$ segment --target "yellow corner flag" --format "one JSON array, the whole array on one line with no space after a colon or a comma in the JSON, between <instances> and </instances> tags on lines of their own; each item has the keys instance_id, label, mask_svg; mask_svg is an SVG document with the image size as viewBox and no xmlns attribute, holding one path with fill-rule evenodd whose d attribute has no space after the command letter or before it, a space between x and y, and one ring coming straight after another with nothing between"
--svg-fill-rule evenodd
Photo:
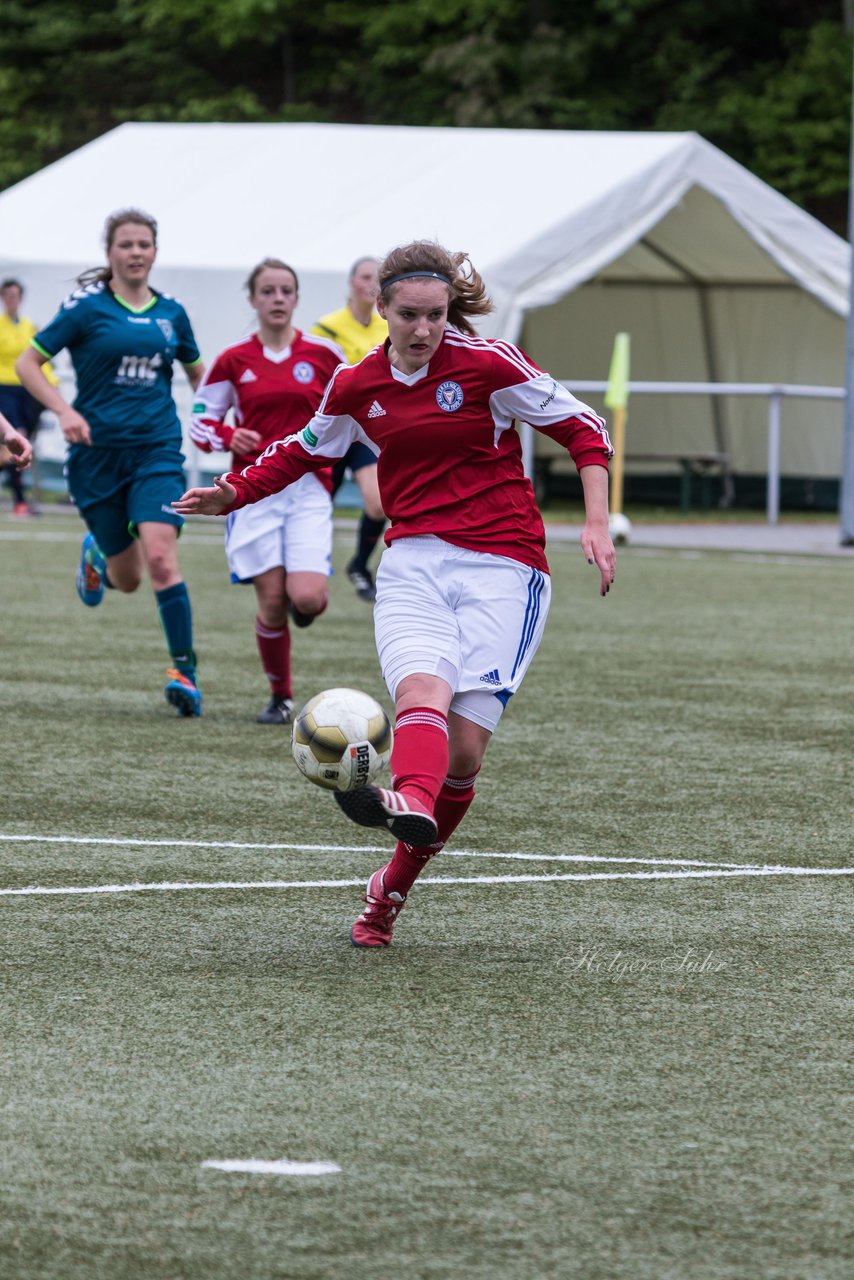
<instances>
[{"instance_id":1,"label":"yellow corner flag","mask_svg":"<svg viewBox=\"0 0 854 1280\"><path fill-rule=\"evenodd\" d=\"M626 408L628 403L628 389L630 362L630 338L629 333L616 333L608 380L608 385L604 399L605 406L611 409Z\"/></svg>"},{"instance_id":2,"label":"yellow corner flag","mask_svg":"<svg viewBox=\"0 0 854 1280\"><path fill-rule=\"evenodd\" d=\"M612 443L614 450L610 507L612 522L616 525L615 516L625 519L622 515L626 426L630 369L630 338L628 333L618 333L615 337L607 388L604 399L605 406L613 411Z\"/></svg>"}]
</instances>

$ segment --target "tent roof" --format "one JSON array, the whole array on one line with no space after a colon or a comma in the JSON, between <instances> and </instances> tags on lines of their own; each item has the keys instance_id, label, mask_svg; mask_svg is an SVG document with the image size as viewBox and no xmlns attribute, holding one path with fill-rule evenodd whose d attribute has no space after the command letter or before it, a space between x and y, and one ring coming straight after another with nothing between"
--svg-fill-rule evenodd
<instances>
[{"instance_id":1,"label":"tent roof","mask_svg":"<svg viewBox=\"0 0 854 1280\"><path fill-rule=\"evenodd\" d=\"M676 278L760 284L791 278L835 313L847 314L850 257L846 242L694 133L580 132L295 124L124 124L0 195L0 243L5 261L92 265L103 260L99 234L106 212L132 204L151 210L161 223L160 268L244 270L265 254L292 255L300 271L345 274L355 256L423 236L469 251L499 305L495 329L516 331L523 311L549 304L620 259L621 276L654 281Z\"/></svg>"}]
</instances>

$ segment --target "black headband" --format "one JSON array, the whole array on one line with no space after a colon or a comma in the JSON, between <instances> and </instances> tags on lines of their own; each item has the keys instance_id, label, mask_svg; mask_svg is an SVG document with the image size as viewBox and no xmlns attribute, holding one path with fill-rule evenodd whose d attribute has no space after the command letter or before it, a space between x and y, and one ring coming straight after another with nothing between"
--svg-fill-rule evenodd
<instances>
[{"instance_id":1,"label":"black headband","mask_svg":"<svg viewBox=\"0 0 854 1280\"><path fill-rule=\"evenodd\" d=\"M452 283L450 278L446 275L439 272L427 270L415 270L399 274L381 283L381 292L383 292L395 283L406 279L415 278L432 278L440 280L450 287Z\"/></svg>"}]
</instances>

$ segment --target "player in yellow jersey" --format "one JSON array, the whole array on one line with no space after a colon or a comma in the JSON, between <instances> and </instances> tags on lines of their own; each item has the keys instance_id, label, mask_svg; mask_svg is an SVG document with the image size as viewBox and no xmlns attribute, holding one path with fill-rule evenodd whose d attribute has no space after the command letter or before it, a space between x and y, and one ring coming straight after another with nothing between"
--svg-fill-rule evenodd
<instances>
[{"instance_id":1,"label":"player in yellow jersey","mask_svg":"<svg viewBox=\"0 0 854 1280\"><path fill-rule=\"evenodd\" d=\"M378 292L378 261L371 257L357 259L349 274L349 294L346 306L323 317L311 330L313 334L332 339L342 348L349 364L356 364L388 337L388 326L374 308ZM348 467L362 494L363 508L357 539L356 553L347 566L347 575L362 600L372 603L377 595L368 561L385 527L386 521L379 498L376 457L365 444L355 443L333 469L333 496L340 487Z\"/></svg>"},{"instance_id":2,"label":"player in yellow jersey","mask_svg":"<svg viewBox=\"0 0 854 1280\"><path fill-rule=\"evenodd\" d=\"M7 278L0 285L0 299L2 306L0 313L0 412L16 431L30 442L34 441L42 408L22 385L15 369L16 360L29 346L37 331L35 323L19 313L24 291L19 279ZM20 468L9 464L7 474L14 500L13 515L27 517L36 513L27 501ZM59 382L48 363L44 366L45 376L56 387Z\"/></svg>"}]
</instances>

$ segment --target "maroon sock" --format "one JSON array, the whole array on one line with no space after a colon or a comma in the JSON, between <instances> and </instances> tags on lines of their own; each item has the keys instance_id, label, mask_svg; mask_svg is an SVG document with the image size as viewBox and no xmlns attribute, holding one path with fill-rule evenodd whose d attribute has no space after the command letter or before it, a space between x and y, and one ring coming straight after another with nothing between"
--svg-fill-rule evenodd
<instances>
[{"instance_id":1,"label":"maroon sock","mask_svg":"<svg viewBox=\"0 0 854 1280\"><path fill-rule=\"evenodd\" d=\"M432 812L437 797L447 773L448 761L448 731L447 716L431 708L413 708L399 714L396 719L390 766L394 789L412 795Z\"/></svg>"},{"instance_id":2,"label":"maroon sock","mask_svg":"<svg viewBox=\"0 0 854 1280\"><path fill-rule=\"evenodd\" d=\"M479 769L466 778L449 776L445 779L436 804L434 812L438 827L437 838L444 846L462 821L475 796L474 786Z\"/></svg>"},{"instance_id":3,"label":"maroon sock","mask_svg":"<svg viewBox=\"0 0 854 1280\"><path fill-rule=\"evenodd\" d=\"M290 637L288 628L275 629L265 626L258 616L255 622L256 640L262 666L274 696L290 698L292 694L290 656Z\"/></svg>"},{"instance_id":4,"label":"maroon sock","mask_svg":"<svg viewBox=\"0 0 854 1280\"><path fill-rule=\"evenodd\" d=\"M387 892L395 891L405 896L428 861L443 848L464 817L475 796L474 784L478 772L464 779L449 776L445 779L435 805L434 814L438 824L437 841L429 846L410 846L398 841L391 860L383 876Z\"/></svg>"}]
</instances>

